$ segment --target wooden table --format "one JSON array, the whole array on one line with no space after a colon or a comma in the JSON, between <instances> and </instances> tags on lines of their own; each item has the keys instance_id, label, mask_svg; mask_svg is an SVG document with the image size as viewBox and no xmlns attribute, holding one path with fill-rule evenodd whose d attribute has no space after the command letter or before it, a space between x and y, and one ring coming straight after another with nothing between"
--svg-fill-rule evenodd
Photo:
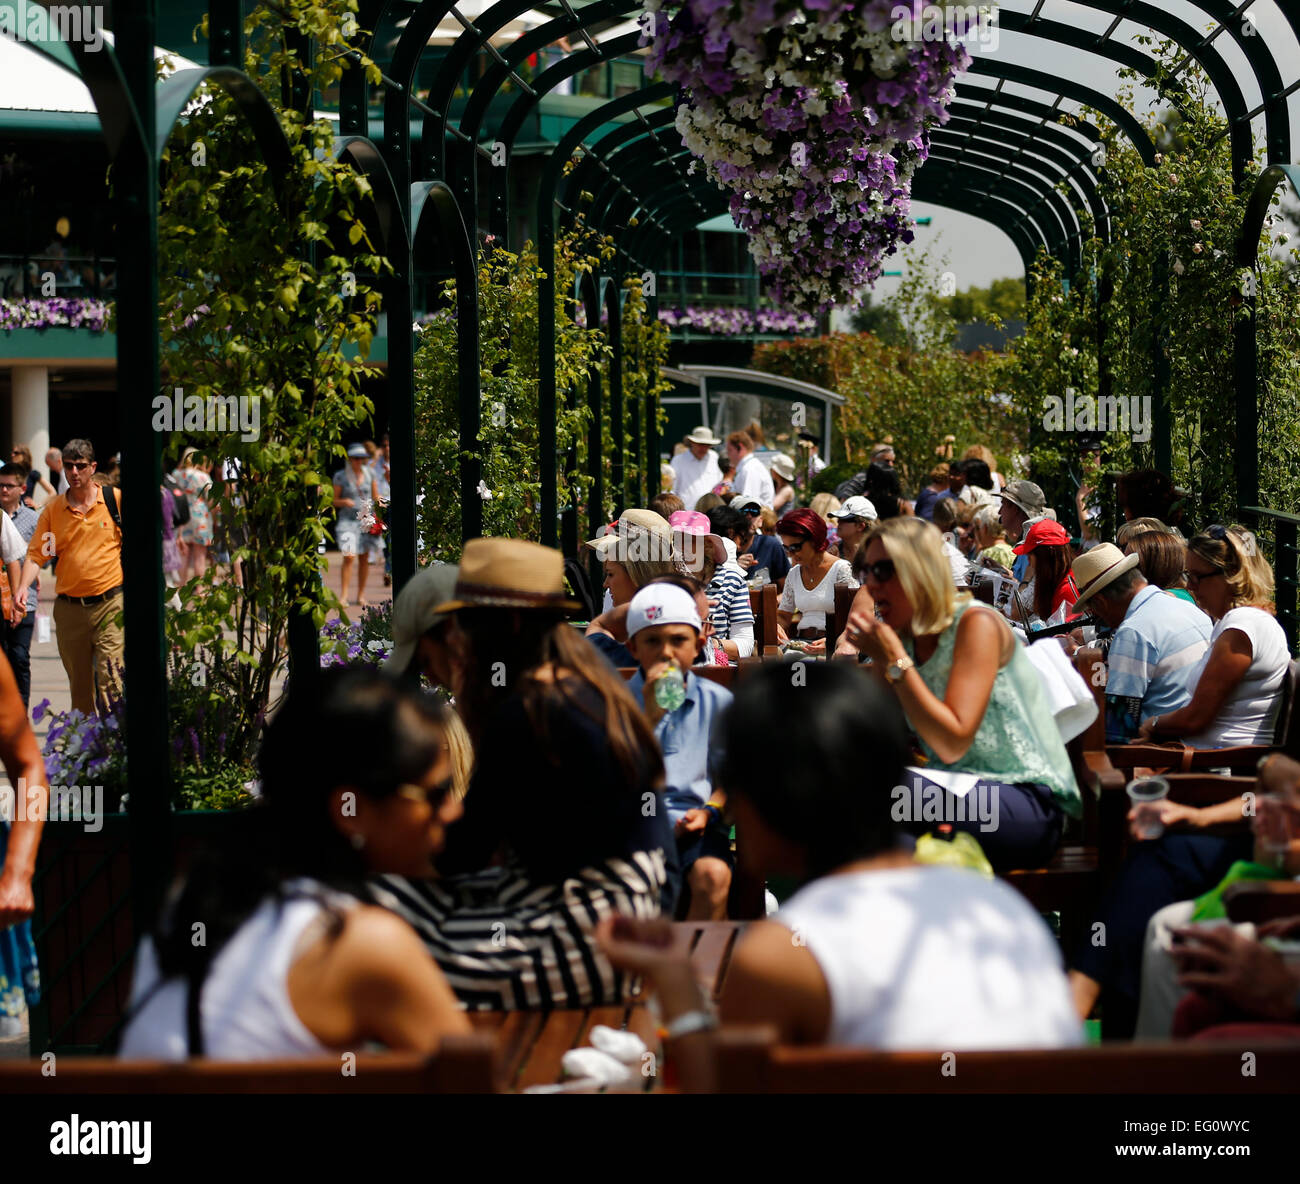
<instances>
[{"instance_id":1,"label":"wooden table","mask_svg":"<svg viewBox=\"0 0 1300 1184\"><path fill-rule=\"evenodd\" d=\"M544 1011L472 1012L468 1015L475 1030L499 1033L505 1083L516 1092L533 1086L558 1084L562 1081L561 1058L571 1049L589 1046L588 1033L597 1024L635 1033L658 1058L660 1051L655 1024L642 994L623 1005ZM715 1002L721 992L737 937L744 928L745 922L681 922L674 925L689 936L692 963L700 983ZM657 1075L645 1077L645 1092L652 1092L661 1087L661 1077Z\"/></svg>"}]
</instances>

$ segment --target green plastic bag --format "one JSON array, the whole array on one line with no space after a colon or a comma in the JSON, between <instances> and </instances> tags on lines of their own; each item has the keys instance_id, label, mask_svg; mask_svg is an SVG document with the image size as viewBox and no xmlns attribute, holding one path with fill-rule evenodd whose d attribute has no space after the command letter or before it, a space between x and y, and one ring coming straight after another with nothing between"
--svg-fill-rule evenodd
<instances>
[{"instance_id":1,"label":"green plastic bag","mask_svg":"<svg viewBox=\"0 0 1300 1184\"><path fill-rule=\"evenodd\" d=\"M1195 900L1192 922L1226 919L1227 914L1223 899L1224 890L1233 883L1246 880L1257 881L1272 880L1282 878L1277 868L1246 861L1235 861L1219 885Z\"/></svg>"},{"instance_id":2,"label":"green plastic bag","mask_svg":"<svg viewBox=\"0 0 1300 1184\"><path fill-rule=\"evenodd\" d=\"M949 840L927 833L917 839L914 857L917 863L963 868L977 872L990 879L994 878L994 872L978 841L969 832L959 831Z\"/></svg>"}]
</instances>

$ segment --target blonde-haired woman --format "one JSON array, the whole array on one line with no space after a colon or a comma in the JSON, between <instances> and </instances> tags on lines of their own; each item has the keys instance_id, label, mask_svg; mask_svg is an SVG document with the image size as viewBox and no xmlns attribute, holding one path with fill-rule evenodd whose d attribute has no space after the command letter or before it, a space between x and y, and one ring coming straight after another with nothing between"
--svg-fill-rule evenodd
<instances>
[{"instance_id":1,"label":"blonde-haired woman","mask_svg":"<svg viewBox=\"0 0 1300 1184\"><path fill-rule=\"evenodd\" d=\"M1215 622L1209 647L1195 672L1191 701L1176 711L1148 718L1140 728L1141 737L1151 739L1181 738L1189 747L1208 748L1272 743L1290 656L1285 634L1275 618L1273 572L1263 557L1253 535L1242 527L1213 525L1187 542L1185 567L1188 585L1199 607Z\"/></svg>"},{"instance_id":2,"label":"blonde-haired woman","mask_svg":"<svg viewBox=\"0 0 1300 1184\"><path fill-rule=\"evenodd\" d=\"M938 818L974 835L997 871L1045 866L1058 845L1066 816L1079 818L1083 807L1068 755L1043 696L1039 677L1006 622L992 608L956 593L938 529L923 520L902 516L879 522L864 539L861 568L875 611L867 611L861 597L856 601L845 631L850 642L869 658L874 672L897 696L929 762L925 774L910 771L908 791L897 800L902 819L923 832Z\"/></svg>"},{"instance_id":3,"label":"blonde-haired woman","mask_svg":"<svg viewBox=\"0 0 1300 1184\"><path fill-rule=\"evenodd\" d=\"M11 454L11 461L25 469L25 487L21 502L30 508L34 508L34 493L39 487L49 497L55 496L55 489L33 465L33 460L30 448L25 444L20 443L12 445Z\"/></svg>"}]
</instances>

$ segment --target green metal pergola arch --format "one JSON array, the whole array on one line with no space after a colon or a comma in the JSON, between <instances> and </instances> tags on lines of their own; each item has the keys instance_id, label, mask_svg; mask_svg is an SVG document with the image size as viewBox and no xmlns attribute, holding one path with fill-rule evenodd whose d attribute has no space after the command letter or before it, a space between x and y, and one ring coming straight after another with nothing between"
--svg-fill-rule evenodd
<instances>
[{"instance_id":1,"label":"green metal pergola arch","mask_svg":"<svg viewBox=\"0 0 1300 1184\"><path fill-rule=\"evenodd\" d=\"M375 218L394 268L385 290L390 327L389 377L395 466L392 534L396 583L399 589L415 568L413 342L400 326L413 320L414 259L434 230L459 279L463 531L473 533L481 520L473 455L479 427L476 270L479 138L488 104L507 82L519 88L499 132L509 154L529 112L561 80L636 47L636 33L601 39L603 27L641 11L626 0L600 0L577 9L561 0L555 18L500 51L486 43L508 20L535 6L525 0L506 0L469 23L435 76L428 103L413 95L415 76L432 31L457 9L451 0L425 0L412 9L393 0L361 0L360 24L373 30L400 13L409 17L385 70L383 144L365 146L369 85L355 61L340 80L339 152L375 181ZM76 45L53 52L64 65L73 60L95 101L116 177L118 231L135 265L119 269L118 384L127 391L158 390L157 285L157 153L195 88L206 80L232 94L274 173L288 157L270 133L268 105L242 71L244 0L211 0L209 67L159 83L154 78L154 0L119 0L113 7L114 45L92 55ZM967 209L1004 228L1024 259L1043 246L1067 255L1084 205L1099 228L1096 184L1081 145L1075 169L1065 169L1069 140L1048 129L1054 114L1068 116L1082 141L1095 132L1084 118L1060 109L1066 100L1094 108L1113 121L1151 165L1155 149L1143 127L1106 94L1009 59L977 58L958 90L959 120L934 135L935 156L917 172L914 196ZM1112 18L1103 35L1043 17L1044 0L1025 12L1001 8L1001 30L1066 46L1135 70L1177 104L1180 72L1194 61L1204 69L1226 114L1236 186L1245 187L1255 144L1253 121L1263 117L1266 167L1256 181L1236 255L1242 267L1254 267L1265 218L1279 187L1300 193L1287 102L1300 80L1285 84L1275 48L1245 32L1241 19L1263 1L1197 0L1190 5L1216 24L1208 34L1150 4L1124 0L1080 0L1085 8ZM133 857L138 917L151 913L169 861L169 779L159 546L158 441L147 420L124 410L124 514L126 519L127 719L132 786ZM553 265L555 192L564 164L584 142L593 156L610 151L620 182L601 179L597 227L614 233L627 263L653 258L654 242L697 222L699 210L725 207L725 197L677 167L686 158L652 122L652 105L675 100L675 88L648 82L633 94L604 104L560 140L544 170L539 233L544 268ZM1247 294L1247 316L1237 326L1238 491L1246 509L1257 499L1255 297ZM554 291L540 301L542 521L551 542L555 523ZM1113 37L1129 26L1151 29L1182 47L1185 59L1163 85L1150 58ZM586 46L528 82L518 69L524 58L566 34L580 35ZM621 263L607 276L591 277L588 316L618 315ZM447 118L451 94L469 64L481 50L496 60L475 84L459 122ZM1243 56L1261 96L1253 107L1216 43L1225 33ZM489 224L499 233L508 227L506 176L494 170ZM422 176L414 175L411 146L412 115L418 116L427 163ZM1274 5L1300 44L1300 4L1279 0ZM640 131L604 145L609 126L621 119ZM1049 104L1004 91L1010 82L1049 96Z\"/></svg>"}]
</instances>

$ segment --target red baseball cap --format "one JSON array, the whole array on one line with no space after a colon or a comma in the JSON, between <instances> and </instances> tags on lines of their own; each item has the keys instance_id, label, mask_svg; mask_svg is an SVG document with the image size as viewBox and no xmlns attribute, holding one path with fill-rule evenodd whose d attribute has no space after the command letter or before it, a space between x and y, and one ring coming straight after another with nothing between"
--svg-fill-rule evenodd
<instances>
[{"instance_id":1,"label":"red baseball cap","mask_svg":"<svg viewBox=\"0 0 1300 1184\"><path fill-rule=\"evenodd\" d=\"M1057 522L1046 518L1033 524L1030 528L1023 542L1012 549L1016 555L1026 555L1040 545L1067 545L1070 541L1070 534Z\"/></svg>"}]
</instances>

